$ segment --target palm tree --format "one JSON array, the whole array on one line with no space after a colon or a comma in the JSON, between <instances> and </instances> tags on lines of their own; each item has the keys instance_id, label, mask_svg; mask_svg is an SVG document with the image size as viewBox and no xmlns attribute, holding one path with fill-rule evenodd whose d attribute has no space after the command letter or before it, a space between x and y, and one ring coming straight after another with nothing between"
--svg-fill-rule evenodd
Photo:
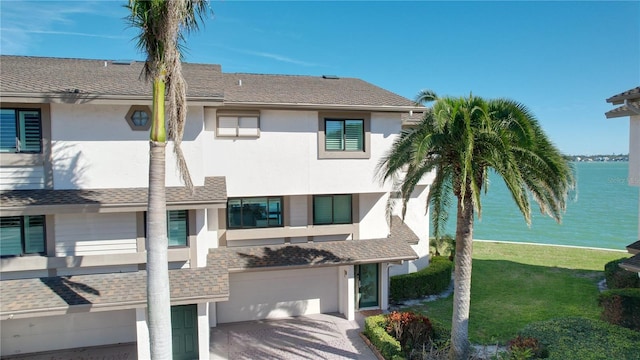
<instances>
[{"instance_id":1,"label":"palm tree","mask_svg":"<svg viewBox=\"0 0 640 360\"><path fill-rule=\"evenodd\" d=\"M435 176L426 202L430 207L435 236L441 236L453 195L457 201L457 220L455 242L454 298L450 357L454 359L467 359L469 354L468 327L472 263L472 246L474 215L481 217L481 192L487 190L489 175L501 176L528 225L531 221L530 197L537 202L542 213L550 216L559 222L566 207L568 194L575 184L573 173L570 163L550 141L531 112L522 104L506 99L485 99L471 95L467 98L439 97L433 92L425 90L418 95L417 102L424 104L434 102L417 128L403 131L378 164L377 174L384 181L393 179L403 198L403 214L410 196L419 180L426 174L435 171Z\"/></svg>"},{"instance_id":2,"label":"palm tree","mask_svg":"<svg viewBox=\"0 0 640 360\"><path fill-rule=\"evenodd\" d=\"M167 137L166 127L170 138L174 143L174 151L183 181L188 188L194 188L180 147L186 118L186 87L181 68L181 44L184 40L184 33L198 29L199 23L209 8L206 0L130 0L126 7L131 11L127 18L131 26L139 29L140 33L137 38L137 47L147 55L143 74L153 82L152 126L150 132L150 151L147 226L147 312L151 355L152 359L170 359L172 355L169 276L168 278L168 250L165 183L165 152ZM165 124L165 115L169 122Z\"/></svg>"}]
</instances>

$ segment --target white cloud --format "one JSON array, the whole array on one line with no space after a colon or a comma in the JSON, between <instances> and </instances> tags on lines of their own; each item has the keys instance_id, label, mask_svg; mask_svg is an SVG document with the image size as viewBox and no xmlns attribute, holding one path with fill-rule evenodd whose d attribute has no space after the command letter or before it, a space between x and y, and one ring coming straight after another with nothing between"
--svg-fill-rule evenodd
<instances>
[{"instance_id":1,"label":"white cloud","mask_svg":"<svg viewBox=\"0 0 640 360\"><path fill-rule=\"evenodd\" d=\"M253 56L265 58L281 62L303 66L307 67L311 67L324 66L319 64L296 59L286 56L278 54L273 53L241 49L230 47L218 45L213 45L227 50Z\"/></svg>"}]
</instances>

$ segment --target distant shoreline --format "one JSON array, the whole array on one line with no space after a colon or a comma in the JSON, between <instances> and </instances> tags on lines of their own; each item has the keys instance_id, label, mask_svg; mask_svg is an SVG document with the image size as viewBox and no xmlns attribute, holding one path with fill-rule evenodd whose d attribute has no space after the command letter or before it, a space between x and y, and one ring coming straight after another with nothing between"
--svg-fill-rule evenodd
<instances>
[{"instance_id":1,"label":"distant shoreline","mask_svg":"<svg viewBox=\"0 0 640 360\"><path fill-rule=\"evenodd\" d=\"M628 251L624 250L607 248L592 247L578 246L571 245L549 244L543 243L521 242L512 241L492 240L477 239L473 239L474 242L497 243L516 244L543 246L561 247L566 248L573 248L582 249L599 250L625 253Z\"/></svg>"}]
</instances>

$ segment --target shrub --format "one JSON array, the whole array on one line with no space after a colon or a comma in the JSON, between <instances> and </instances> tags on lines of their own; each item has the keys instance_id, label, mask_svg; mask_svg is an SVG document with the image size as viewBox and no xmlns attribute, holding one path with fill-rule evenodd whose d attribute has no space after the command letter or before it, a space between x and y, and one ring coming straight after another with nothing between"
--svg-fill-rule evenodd
<instances>
[{"instance_id":1,"label":"shrub","mask_svg":"<svg viewBox=\"0 0 640 360\"><path fill-rule=\"evenodd\" d=\"M408 299L413 299L437 294L447 289L451 281L451 275L453 267L453 262L444 257L431 257L429 266L419 271L414 273L392 276L390 280L390 298L394 301L400 301Z\"/></svg>"},{"instance_id":2,"label":"shrub","mask_svg":"<svg viewBox=\"0 0 640 360\"><path fill-rule=\"evenodd\" d=\"M548 357L548 353L545 348L536 338L530 337L517 336L517 337L509 341L507 348L510 353L510 359L518 360L523 359L544 358Z\"/></svg>"},{"instance_id":3,"label":"shrub","mask_svg":"<svg viewBox=\"0 0 640 360\"><path fill-rule=\"evenodd\" d=\"M432 354L434 351L444 353L442 350L447 348L450 335L450 329L444 325L421 315L409 312L394 312L390 314L372 316L365 318L365 327L364 334L379 351L385 359L392 360L401 360L409 358L414 358L417 352L415 350L421 351L427 348ZM410 338L405 343L405 349L398 340L394 337L398 332Z\"/></svg>"},{"instance_id":4,"label":"shrub","mask_svg":"<svg viewBox=\"0 0 640 360\"><path fill-rule=\"evenodd\" d=\"M400 342L401 347L405 352L410 353L414 348L423 347L430 342L433 337L433 328L429 319L422 315L411 312L397 312L395 311L387 315L387 323L386 328L387 332Z\"/></svg>"},{"instance_id":5,"label":"shrub","mask_svg":"<svg viewBox=\"0 0 640 360\"><path fill-rule=\"evenodd\" d=\"M430 245L430 253L436 256L442 256L446 257L452 261L455 254L455 238L451 235L447 234L437 238L431 237L429 241Z\"/></svg>"},{"instance_id":6,"label":"shrub","mask_svg":"<svg viewBox=\"0 0 640 360\"><path fill-rule=\"evenodd\" d=\"M622 258L620 259L614 260L606 264L604 268L606 282L609 289L632 288L640 288L640 278L637 273L625 270L619 266L619 262L620 263L628 258Z\"/></svg>"},{"instance_id":7,"label":"shrub","mask_svg":"<svg viewBox=\"0 0 640 360\"><path fill-rule=\"evenodd\" d=\"M601 293L598 300L599 304L603 309L601 316L603 320L613 324L640 331L640 288L628 288L624 289L619 289L609 290Z\"/></svg>"},{"instance_id":8,"label":"shrub","mask_svg":"<svg viewBox=\"0 0 640 360\"><path fill-rule=\"evenodd\" d=\"M640 333L598 320L579 318L562 318L529 324L519 332L519 336L536 338L548 350L549 360L605 360L616 359L639 360L638 345L640 341Z\"/></svg>"},{"instance_id":9,"label":"shrub","mask_svg":"<svg viewBox=\"0 0 640 360\"><path fill-rule=\"evenodd\" d=\"M368 317L365 320L365 327L364 334L378 350L385 359L392 359L397 360L404 359L404 355L399 341L398 341L386 331L387 321L386 315L377 315Z\"/></svg>"}]
</instances>

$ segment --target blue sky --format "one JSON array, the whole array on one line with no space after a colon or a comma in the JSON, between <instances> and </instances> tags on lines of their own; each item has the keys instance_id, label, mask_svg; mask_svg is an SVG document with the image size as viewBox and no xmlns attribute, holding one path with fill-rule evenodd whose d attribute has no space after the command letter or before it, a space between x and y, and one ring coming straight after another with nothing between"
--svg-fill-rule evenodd
<instances>
[{"instance_id":1,"label":"blue sky","mask_svg":"<svg viewBox=\"0 0 640 360\"><path fill-rule=\"evenodd\" d=\"M422 89L431 89L440 95L465 96L471 93L485 97L507 97L523 103L533 111L551 138L563 152L570 154L628 153L628 119L605 119L604 112L614 108L604 100L612 95L640 85L640 2L585 1L575 2L483 2L438 2L424 1L402 2L252 2L227 0L210 2L215 15L207 18L201 31L188 36L186 62L221 63L224 72L242 72L315 75L330 74L346 77L358 77L411 99ZM127 14L123 1L0 1L0 54L103 59L144 59L134 45L135 29L128 28L123 19Z\"/></svg>"}]
</instances>

